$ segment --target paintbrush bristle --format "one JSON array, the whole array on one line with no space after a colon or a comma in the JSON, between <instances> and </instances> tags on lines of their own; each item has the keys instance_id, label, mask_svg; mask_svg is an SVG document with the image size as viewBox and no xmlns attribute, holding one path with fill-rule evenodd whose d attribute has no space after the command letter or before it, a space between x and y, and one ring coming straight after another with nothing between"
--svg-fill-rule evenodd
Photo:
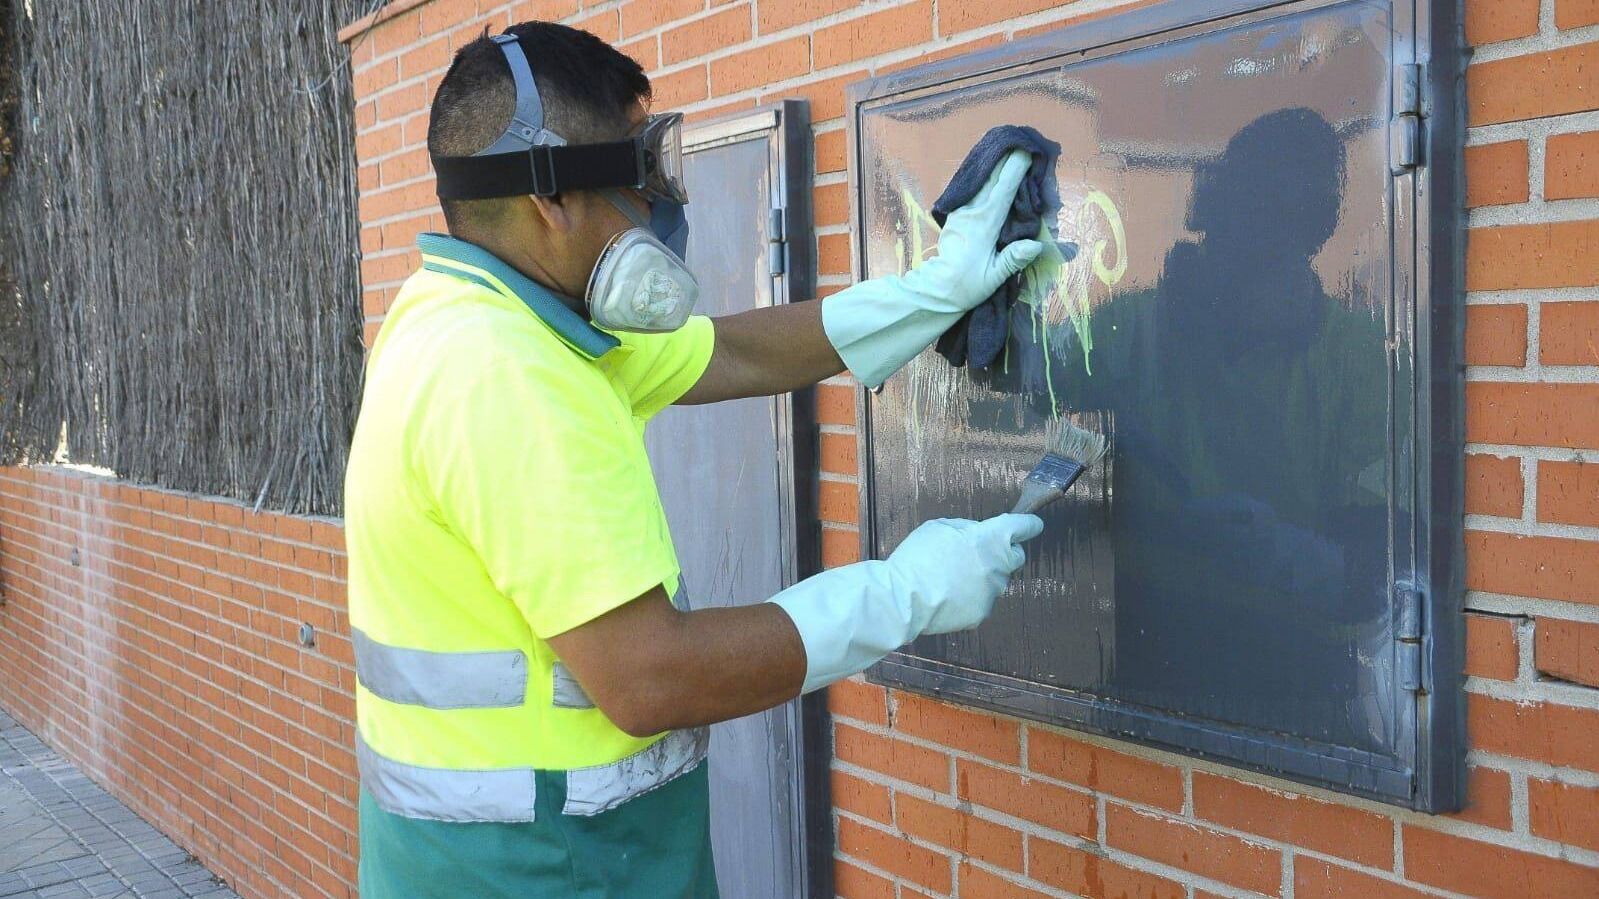
<instances>
[{"instance_id":1,"label":"paintbrush bristle","mask_svg":"<svg viewBox=\"0 0 1599 899\"><path fill-rule=\"evenodd\" d=\"M1063 419L1052 419L1046 427L1046 453L1057 455L1080 464L1086 468L1095 464L1106 454L1107 442L1104 435L1080 427Z\"/></svg>"}]
</instances>

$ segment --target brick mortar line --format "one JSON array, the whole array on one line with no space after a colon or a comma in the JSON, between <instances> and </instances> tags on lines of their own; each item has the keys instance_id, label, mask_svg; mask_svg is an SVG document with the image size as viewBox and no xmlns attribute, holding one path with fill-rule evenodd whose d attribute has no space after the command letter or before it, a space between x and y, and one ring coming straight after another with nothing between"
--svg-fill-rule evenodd
<instances>
[{"instance_id":1,"label":"brick mortar line","mask_svg":"<svg viewBox=\"0 0 1599 899\"><path fill-rule=\"evenodd\" d=\"M1543 143L1550 137L1571 134L1579 134L1599 129L1599 109L1559 114L1537 118L1470 126L1466 133L1466 148L1474 147L1514 140L1525 140L1531 143Z\"/></svg>"},{"instance_id":2,"label":"brick mortar line","mask_svg":"<svg viewBox=\"0 0 1599 899\"><path fill-rule=\"evenodd\" d=\"M1542 303L1530 303L1526 311L1526 348L1525 367L1541 373L1546 369L1541 359L1542 337ZM1558 373L1576 368L1576 366L1566 366L1552 365L1547 367ZM1594 369L1590 374L1594 380L1599 381L1599 369ZM1470 372L1469 367L1467 373L1469 378Z\"/></svg>"},{"instance_id":3,"label":"brick mortar line","mask_svg":"<svg viewBox=\"0 0 1599 899\"><path fill-rule=\"evenodd\" d=\"M1519 366L1495 366L1473 365L1466 369L1466 383L1567 384L1599 384L1599 360L1592 365L1547 365L1536 362ZM1535 347L1529 335L1529 353Z\"/></svg>"},{"instance_id":4,"label":"brick mortar line","mask_svg":"<svg viewBox=\"0 0 1599 899\"><path fill-rule=\"evenodd\" d=\"M1360 797L1334 792L1321 787L1275 778L1250 770L1228 767L1197 758L1192 758L1084 732L1066 731L1068 738L1172 768L1185 768L1237 782L1318 800L1329 804L1367 811L1389 819L1397 825L1411 824L1480 841L1495 842L1508 832L1487 826L1384 804ZM1059 781L1030 769L1000 762L882 725L849 719L850 726L883 737L890 737L924 748L1060 786L1073 787L1080 792L1090 788ZM1599 851L1579 850L1554 841L1542 841L1540 846L1530 848L1538 854L1548 854L1550 846L1573 849L1593 858L1587 865L1599 866ZM1039 725L996 713L993 717L1032 726ZM1133 801L1112 797L1112 801L1128 804ZM1177 813L1161 810L1168 817L1181 817ZM1208 824L1208 820L1191 822Z\"/></svg>"},{"instance_id":5,"label":"brick mortar line","mask_svg":"<svg viewBox=\"0 0 1599 899\"><path fill-rule=\"evenodd\" d=\"M340 27L336 33L336 38L341 44L346 43L362 34L427 3L432 0L390 0L370 14L359 18Z\"/></svg>"},{"instance_id":6,"label":"brick mortar line","mask_svg":"<svg viewBox=\"0 0 1599 899\"><path fill-rule=\"evenodd\" d=\"M269 706L259 705L241 693L225 693L231 699L238 702L242 708L258 710L309 737L312 742L323 746L339 747L343 743L325 737L302 724L284 717ZM131 691L150 697L181 717L197 723L227 744L239 745L238 738L205 723L187 710L167 701L159 691L148 690L129 679L124 679ZM65 627L37 616L29 616L52 626L42 630L38 627L22 624L40 640L39 645L57 646L82 663L78 670L101 670L108 674L113 673L83 654L66 649L61 640L49 641L50 631L58 631L64 634L70 633ZM255 684L268 694L294 700L305 705L308 701L285 689L279 689L258 679L250 672L228 666L223 662L215 662L218 666L235 674L242 680ZM256 733L268 742L277 743L277 739L254 725L253 719L247 720L234 714L225 706L214 705L208 702L197 700L206 707L216 712L224 719ZM147 653L132 642L113 636L112 642L121 644L136 653L152 655L167 664L172 664L156 653ZM257 656L235 646L231 647L218 643L226 648L231 648L248 658L265 662L269 667L287 671L272 660ZM342 724L349 723L326 708L317 705L316 710ZM68 682L64 682L71 692L88 699L89 695L86 689L76 688ZM305 677L322 688L342 692L342 688L325 684ZM119 619L129 630L146 633L124 619ZM157 644L164 646L177 646L169 641L154 639ZM112 714L126 720L126 714L118 710L112 710ZM318 790L323 789L307 778L300 778ZM161 742L181 754L181 747L173 747L162 739ZM74 703L81 707L87 707L88 702ZM317 763L332 768L318 758ZM277 767L292 776L293 772ZM177 647L185 655L194 656ZM53 593L59 595L59 591L48 590ZM344 775L337 769L332 769L337 773ZM13 621L22 622L14 616ZM38 584L29 577L30 582ZM204 679L196 675L197 680ZM205 657L198 657L206 661Z\"/></svg>"},{"instance_id":7,"label":"brick mortar line","mask_svg":"<svg viewBox=\"0 0 1599 899\"><path fill-rule=\"evenodd\" d=\"M1535 35L1475 46L1469 61L1471 67L1591 44L1599 39L1599 26L1582 26L1577 28L1565 30L1541 31Z\"/></svg>"},{"instance_id":8,"label":"brick mortar line","mask_svg":"<svg viewBox=\"0 0 1599 899\"><path fill-rule=\"evenodd\" d=\"M395 289L401 286L405 283L404 279L379 282L370 285L365 289L373 291L378 291L390 289ZM382 320L387 316L387 311L373 315L367 315L364 321L378 322Z\"/></svg>"},{"instance_id":9,"label":"brick mortar line","mask_svg":"<svg viewBox=\"0 0 1599 899\"><path fill-rule=\"evenodd\" d=\"M897 896L899 887L907 886L918 891L927 892L928 888L913 880L902 877L877 866L872 862L849 854L835 845L833 857L846 859L852 864L891 882L895 885ZM861 819L834 806L833 810L834 830L838 830L837 824L838 820L849 820L860 823ZM952 885L956 874L955 865L951 865Z\"/></svg>"},{"instance_id":10,"label":"brick mortar line","mask_svg":"<svg viewBox=\"0 0 1599 899\"><path fill-rule=\"evenodd\" d=\"M1027 777L1057 786L1075 787L1073 792L1090 796L1097 800L1098 837L1089 838L1051 829L1044 825L989 808L975 801L936 793L921 785L897 780L892 776L857 764L835 759L834 768L869 782L937 805L948 810L963 811L981 820L1001 825L1025 834L1087 851L1110 847L1105 843L1105 811L1112 805L1233 836L1253 845L1283 852L1294 851L1342 866L1356 868L1367 873L1393 875L1393 871L1276 838L1236 828L1224 823L1190 814L1176 812L1094 789L1057 781L1033 772ZM1400 821L1390 818L1388 822L1397 833ZM1493 833L1504 834L1509 832L1495 829Z\"/></svg>"},{"instance_id":11,"label":"brick mortar line","mask_svg":"<svg viewBox=\"0 0 1599 899\"><path fill-rule=\"evenodd\" d=\"M84 589L109 605L138 611L154 621L165 623L180 632L194 637L197 643L222 646L275 665L275 661L227 644L205 631L197 630L181 621L142 607L134 600L102 588ZM270 634L263 628L248 624L240 625L223 613L210 613L171 599L165 599L182 610L194 610L203 619L220 622L229 629L257 634L275 642L279 638ZM285 616L231 597L222 597L223 601L250 612L260 612L263 619L281 627L285 625L296 627L304 623L298 616ZM134 625L129 617L120 617L119 621L134 632L147 636L160 645L177 645L162 635ZM67 592L37 578L29 578L30 582L50 593L71 600ZM109 587L121 587L147 595L163 598L135 585L111 578ZM323 654L321 658L329 664L341 668L349 667ZM49 574L41 566L22 562L42 575ZM335 632L331 636L344 640L349 638ZM335 689L341 688L336 684L322 684ZM304 675L310 681L321 684L309 675ZM217 595L198 590L210 596Z\"/></svg>"},{"instance_id":12,"label":"brick mortar line","mask_svg":"<svg viewBox=\"0 0 1599 899\"><path fill-rule=\"evenodd\" d=\"M962 856L959 860L994 876L1003 877L1007 882L1059 899L1078 899L1079 895L1047 884L1034 878L1030 873L1016 872L994 866L977 858L970 858ZM957 865L955 884L960 887L959 865ZM1185 887L1185 895L1192 895L1186 884L1179 884ZM961 891L957 888L950 895L959 896Z\"/></svg>"},{"instance_id":13,"label":"brick mortar line","mask_svg":"<svg viewBox=\"0 0 1599 899\"><path fill-rule=\"evenodd\" d=\"M211 613L178 600L156 594L144 588L109 574L99 576L107 581L107 585L91 587L80 584L84 590L112 605L138 610L153 620L168 623L178 630L206 643L226 646L207 632L194 629L180 620L169 617L153 609L145 610L133 599L112 593L105 587L120 587L163 600L183 610L193 610L204 619L221 621L227 627L279 639L254 625L240 625L221 612ZM223 596L201 587L193 587L149 570L127 565L129 569L146 574L168 585L185 588L244 609L249 613L258 613L266 620L281 626L286 624L296 628L305 622L298 616L284 616L261 605L254 605L233 596ZM337 605L325 604L309 597L301 597L274 586L271 592L332 610L337 615L341 610ZM161 635L133 625L128 618L120 618L131 628L165 645L175 645ZM52 593L70 599L66 592L42 580L30 579L39 587ZM19 559L19 564L28 565L44 577L52 573L42 566ZM276 664L273 660L260 657L234 646L236 650L250 657ZM323 654L322 658L337 667L346 667ZM261 586L246 580L229 578L243 584ZM347 640L349 636L334 632L332 636Z\"/></svg>"},{"instance_id":14,"label":"brick mortar line","mask_svg":"<svg viewBox=\"0 0 1599 899\"><path fill-rule=\"evenodd\" d=\"M106 766L102 771L102 766L88 763L87 757L81 759L73 757L80 754L66 750L58 750L58 755L62 756L77 767L87 776L94 774L100 774L99 778L89 777L108 794L127 805L142 805L147 806L144 814L155 816L163 810L155 808L154 803L142 802L131 804L127 801L131 798L130 791L123 790L124 795L120 796L110 787L105 784L109 782L116 785L116 780L108 775L115 772L135 778L137 773L117 765ZM235 764L234 769L249 778L256 778L266 795L274 796L279 792L273 784L260 780L251 770ZM157 783L171 789L181 794L186 789L191 789L196 785L190 782L174 784L157 774L155 778ZM191 816L175 811L175 810L182 807L168 804L165 809L166 813L181 819L189 824L197 826L204 822L197 821ZM313 814L325 821L334 828L338 829L340 825L324 814L306 806L297 799L291 795L289 799L307 810L308 814ZM149 736L153 742L175 751L174 747L154 734L129 721L128 724ZM198 788L209 797L217 800L219 805L228 805L226 796L216 794L209 790L201 783ZM269 800L261 804L269 808L273 807ZM333 874L332 870L323 866L325 871L329 874ZM166 834L174 843L178 841L169 834ZM46 714L39 716L47 720L51 717ZM270 757L257 757L258 759L263 758L267 761L271 761ZM230 787L235 785L224 781ZM154 795L153 791L144 790ZM327 850L333 851L330 845ZM284 772L292 777L292 773ZM81 742L74 739L73 742ZM187 847L184 851L190 851ZM315 863L316 859L310 859Z\"/></svg>"},{"instance_id":15,"label":"brick mortar line","mask_svg":"<svg viewBox=\"0 0 1599 899\"><path fill-rule=\"evenodd\" d=\"M365 231L370 229L381 231L385 226L393 224L402 224L415 219L431 219L433 213L429 211L407 213L403 218L396 219L392 216L386 216L369 223L363 223L360 230ZM413 185L434 176L430 175L412 179L401 184L383 185L379 187L378 192L386 191L391 188L399 188ZM390 251L397 248L384 247L370 254L363 254L363 258L373 258L377 253Z\"/></svg>"},{"instance_id":16,"label":"brick mortar line","mask_svg":"<svg viewBox=\"0 0 1599 899\"><path fill-rule=\"evenodd\" d=\"M379 167L384 163L418 150L425 150L426 146L425 142L409 144L401 144L394 149L382 154L360 158L359 167ZM404 119L381 119L371 128L356 135L356 143L360 143L359 138L389 128L398 128L403 133L405 123L411 116ZM389 185L379 184L378 189L385 189Z\"/></svg>"},{"instance_id":17,"label":"brick mortar line","mask_svg":"<svg viewBox=\"0 0 1599 899\"><path fill-rule=\"evenodd\" d=\"M1174 867L1118 847L1083 840L1072 835L1045 830L1014 828L1028 838L1038 838L1112 861L1135 870L1156 875L1190 888L1197 886L1214 891L1214 887L1220 886L1224 891L1241 889L1190 870ZM942 845L905 831L896 823L886 824L843 809L836 809L838 815L907 843L944 856L954 862L968 862L1012 880L1030 880L1029 874L992 865L959 849ZM1259 842L1259 838L1250 836L1243 840L1260 848L1278 849ZM1137 805L1117 802L1137 812L1141 810ZM1161 811L1160 816L1170 819L1172 813ZM1028 858L1024 849L1024 868Z\"/></svg>"},{"instance_id":18,"label":"brick mortar line","mask_svg":"<svg viewBox=\"0 0 1599 899\"><path fill-rule=\"evenodd\" d=\"M442 208L435 201L434 205L414 210L407 210L403 211L362 223L361 228L380 227L401 222L406 220L436 213L442 213ZM399 247L377 251L383 255L397 251ZM378 258L377 254L367 254L362 258Z\"/></svg>"},{"instance_id":19,"label":"brick mortar line","mask_svg":"<svg viewBox=\"0 0 1599 899\"><path fill-rule=\"evenodd\" d=\"M1534 619L1528 615L1512 619L1513 623L1518 656L1515 682L1527 684L1536 682L1539 674L1536 668L1535 630Z\"/></svg>"},{"instance_id":20,"label":"brick mortar line","mask_svg":"<svg viewBox=\"0 0 1599 899\"><path fill-rule=\"evenodd\" d=\"M1483 454L1504 457L1516 457L1530 460L1563 463L1590 461L1599 453L1599 449L1590 449L1510 444L1500 444L1481 442L1468 442L1465 446L1466 455Z\"/></svg>"},{"instance_id":21,"label":"brick mortar line","mask_svg":"<svg viewBox=\"0 0 1599 899\"><path fill-rule=\"evenodd\" d=\"M413 119L420 118L428 115L428 108L408 111L396 117L379 117L376 111L376 103L372 100L361 100L358 107L372 105L374 120L370 125L356 127L355 135L359 137L371 134L395 126L401 126L403 136L406 125ZM402 149L414 149L425 146L425 141L402 144ZM359 160L359 166L364 167L375 163L367 160Z\"/></svg>"},{"instance_id":22,"label":"brick mortar line","mask_svg":"<svg viewBox=\"0 0 1599 899\"><path fill-rule=\"evenodd\" d=\"M223 744L241 748L245 745L239 739L215 729L199 718L167 703L160 694L133 687L130 695L119 697L125 701L134 701L141 697L155 702L177 713L179 719L189 721L189 730L203 730L215 734ZM163 749L185 758L182 747L175 746L155 732L151 731L123 712L114 711L113 716L119 725L119 732L144 736L141 745L150 750ZM237 781L221 778L228 786L242 788L254 795L276 796L279 791L275 783L268 781L253 768L229 759L228 766L243 776ZM283 768L269 755L255 756L257 762L267 762L287 779L301 783L314 792L325 797L329 795L325 788L304 776ZM337 828L337 823L325 812L307 803L292 792L286 797L297 806ZM232 717L218 707L207 705L244 728L254 731L270 744L277 745L279 741ZM207 796L226 805L226 796L214 792L202 785L200 789ZM332 771L342 780L352 780L330 765L317 761L318 765ZM156 774L156 780L171 785L165 777ZM71 703L81 711L86 710L84 703ZM255 789L243 781L252 781L259 789ZM337 804L346 805L340 797L335 797ZM317 742L327 742L318 736Z\"/></svg>"},{"instance_id":23,"label":"brick mortar line","mask_svg":"<svg viewBox=\"0 0 1599 899\"><path fill-rule=\"evenodd\" d=\"M1471 767L1487 768L1525 777L1579 787L1599 789L1599 773L1571 768L1564 768L1533 760L1502 755L1479 749L1470 749L1465 758Z\"/></svg>"},{"instance_id":24,"label":"brick mortar line","mask_svg":"<svg viewBox=\"0 0 1599 899\"><path fill-rule=\"evenodd\" d=\"M1529 777L1523 772L1512 772L1509 781L1510 795L1509 800L1511 816L1511 828L1514 833L1532 837L1530 821L1531 815Z\"/></svg>"},{"instance_id":25,"label":"brick mortar line","mask_svg":"<svg viewBox=\"0 0 1599 899\"><path fill-rule=\"evenodd\" d=\"M226 496L178 490L135 482L116 476L85 472L69 466L49 464L45 465L13 466L38 473L34 481L0 472L0 485L9 484L34 487L41 490L65 493L65 487L42 486L47 478L127 488L137 492L195 500L210 505L230 506L252 516L300 520L342 527L342 519L323 515L308 515L267 510L256 512L249 503ZM174 514L144 506L132 506L113 497L95 497L109 504L130 508L141 509L169 516ZM66 493L67 496L87 496L87 493ZM212 522L220 527L233 527L224 525Z\"/></svg>"},{"instance_id":26,"label":"brick mortar line","mask_svg":"<svg viewBox=\"0 0 1599 899\"><path fill-rule=\"evenodd\" d=\"M970 803L973 817L1085 851L1103 848L1113 855L1116 851L1157 866L1162 863L1105 845L1105 811L1112 805L1221 833L1261 847L1306 856L1371 875L1415 885L1421 885L1405 879L1399 864L1403 848L1395 850L1395 869L1385 869L1309 847L1242 830L1206 818L1185 815L1099 791L1087 791L1099 801L1099 841L1089 840L996 812L976 803ZM1599 852L1513 830L1507 830L1391 807L1385 815L1401 848L1406 824L1587 867L1599 867ZM940 800L946 797L918 784L901 781L883 773L835 758L833 767L871 783L952 809ZM929 843L926 848L947 852L959 851ZM1071 787L1033 773L1030 778ZM1428 886L1441 895L1457 896L1442 888ZM858 819L881 829L885 825L863 818ZM1203 878L1202 874L1184 871L1185 876ZM1240 779L1235 773L1227 778L1237 783ZM1516 806L1512 802L1512 819L1514 827ZM1519 772L1505 769L1514 776ZM888 826L899 829L897 823Z\"/></svg>"},{"instance_id":27,"label":"brick mortar line","mask_svg":"<svg viewBox=\"0 0 1599 899\"><path fill-rule=\"evenodd\" d=\"M1599 527L1540 521L1524 521L1520 519L1507 519L1475 513L1468 513L1464 518L1465 530L1519 536L1567 539L1588 542L1599 542Z\"/></svg>"},{"instance_id":28,"label":"brick mortar line","mask_svg":"<svg viewBox=\"0 0 1599 899\"><path fill-rule=\"evenodd\" d=\"M1171 820L1177 820L1234 836L1252 844L1280 850L1287 863L1291 864L1293 854L1303 854L1337 865L1391 878L1396 872L1309 847L1237 828L1192 814L1191 799L1180 813L1072 784L1064 784L1034 773L1027 778L1063 786L1079 786L1073 792L1088 795L1096 799L1098 838L1091 839L1051 829L1047 826L994 809L973 800L963 800L954 795L945 796L920 785L899 781L874 769L835 759L835 768L867 781L939 806L947 810L964 812L980 820L1001 825L1024 834L1086 851L1114 848L1105 843L1105 809L1112 804ZM1389 819L1397 835L1401 830L1398 820ZM1133 857L1159 865L1157 861L1127 853ZM1192 770L1188 770L1186 779L1191 780ZM897 818L892 826L898 829Z\"/></svg>"},{"instance_id":29,"label":"brick mortar line","mask_svg":"<svg viewBox=\"0 0 1599 899\"><path fill-rule=\"evenodd\" d=\"M1467 211L1468 240L1470 232L1487 229L1531 225L1590 223L1599 218L1599 198L1581 198L1545 200L1540 197L1530 197L1527 202L1476 207Z\"/></svg>"},{"instance_id":30,"label":"brick mortar line","mask_svg":"<svg viewBox=\"0 0 1599 899\"><path fill-rule=\"evenodd\" d=\"M1599 285L1592 286L1574 286L1547 288L1516 289L1495 291L1471 291L1466 294L1467 305L1529 304L1557 302L1590 302L1599 301Z\"/></svg>"},{"instance_id":31,"label":"brick mortar line","mask_svg":"<svg viewBox=\"0 0 1599 899\"><path fill-rule=\"evenodd\" d=\"M156 538L168 542L207 549L242 559L260 561L275 568L286 568L302 572L326 580L344 581L337 575L295 567L292 562L277 562L258 555L247 555L226 547L186 538L174 533L168 534L126 522L112 522L111 527ZM243 526L224 525L213 520L209 522L185 515L177 515L141 506L134 506L108 501L108 505L115 505L125 509L148 512L153 516L160 516L179 522L187 522L218 529L230 534L240 534L292 548L303 548L330 554L336 559L345 556L343 552L314 543L276 536L263 536ZM26 515L19 510L16 514L20 517L56 528L62 528L77 533L82 533L82 529L42 519L35 515ZM169 556L162 556L185 566L194 567L191 563ZM112 534L94 535L109 539ZM137 547L132 547L138 551L155 555ZM45 506L45 508L63 508L58 506Z\"/></svg>"},{"instance_id":32,"label":"brick mortar line","mask_svg":"<svg viewBox=\"0 0 1599 899\"><path fill-rule=\"evenodd\" d=\"M1477 695L1522 704L1531 702L1557 705L1566 708L1599 711L1599 688L1578 685L1556 680L1540 680L1529 683L1496 680L1469 675L1465 681L1464 690L1469 695Z\"/></svg>"},{"instance_id":33,"label":"brick mortar line","mask_svg":"<svg viewBox=\"0 0 1599 899\"><path fill-rule=\"evenodd\" d=\"M384 247L368 252L360 253L361 262L376 262L398 257L406 256L416 251L415 243L407 246ZM393 224L398 223L393 221L386 221L365 226L366 228L381 227L386 224ZM369 289L377 284L368 285L364 283L362 288ZM423 216L417 215L407 216L406 220Z\"/></svg>"},{"instance_id":34,"label":"brick mortar line","mask_svg":"<svg viewBox=\"0 0 1599 899\"><path fill-rule=\"evenodd\" d=\"M156 612L145 610L128 598L119 596L97 588L93 593L110 605L139 611L153 620L167 623L180 632L194 637L196 642L236 651L248 658L255 659L279 668L277 661L250 652L236 645L230 645L202 631L196 631L178 620L166 617ZM172 646L190 655L195 654L168 639L163 635L135 625L129 616L117 616L113 609L105 609L112 613L121 626L132 632L147 636L157 645ZM279 624L286 623L297 624L299 619L284 616L230 597L219 597L225 601L254 612L259 612ZM39 578L19 570L18 575L44 593L72 599L66 592ZM247 625L241 626L219 614L200 612L201 617L222 622L226 627L255 633L274 640L265 630ZM336 684L328 684L300 671L294 672L310 683L337 690L342 688ZM120 586L150 595L146 589L106 576L111 586ZM19 558L16 563L47 577L49 573L42 567ZM341 670L350 666L321 654L322 661ZM182 608L192 608L172 600L167 601ZM160 575L152 575L160 580L176 583ZM81 621L83 616L67 616ZM333 636L345 639L344 635L334 633ZM211 596L207 591L198 590ZM58 614L67 614L58 610Z\"/></svg>"},{"instance_id":35,"label":"brick mortar line","mask_svg":"<svg viewBox=\"0 0 1599 899\"><path fill-rule=\"evenodd\" d=\"M1546 195L1547 174L1548 134L1537 137L1530 137L1527 141L1528 169L1528 189L1529 201L1540 204L1548 202Z\"/></svg>"},{"instance_id":36,"label":"brick mortar line","mask_svg":"<svg viewBox=\"0 0 1599 899\"><path fill-rule=\"evenodd\" d=\"M1494 593L1486 591L1467 591L1464 610L1510 615L1524 615L1536 618L1547 618L1580 623L1599 624L1599 606L1572 602Z\"/></svg>"}]
</instances>

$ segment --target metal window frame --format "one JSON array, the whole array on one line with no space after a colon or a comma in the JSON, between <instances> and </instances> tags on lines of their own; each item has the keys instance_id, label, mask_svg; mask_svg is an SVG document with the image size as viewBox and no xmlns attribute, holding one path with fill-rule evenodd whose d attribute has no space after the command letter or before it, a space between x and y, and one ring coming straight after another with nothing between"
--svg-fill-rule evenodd
<instances>
[{"instance_id":1,"label":"metal window frame","mask_svg":"<svg viewBox=\"0 0 1599 899\"><path fill-rule=\"evenodd\" d=\"M743 141L761 139L768 141L771 207L778 210L782 240L771 243L773 258L781 261L781 272L773 275L773 305L815 300L816 258L811 186L815 178L808 101L802 99L787 99L707 120L684 123L683 150L685 155ZM783 582L788 586L821 571L821 528L817 509L818 435L814 387L777 397L778 472L784 486L781 531L788 551L783 561ZM800 896L832 895L833 832L830 789L831 723L824 692L800 698L796 732L799 740L793 822L801 841L793 874Z\"/></svg>"},{"instance_id":2,"label":"metal window frame","mask_svg":"<svg viewBox=\"0 0 1599 899\"><path fill-rule=\"evenodd\" d=\"M1419 681L1413 712L1413 745L1401 749L1399 763L1352 749L1329 759L1323 747L1290 737L1256 741L1215 726L1196 725L1144 708L895 652L867 673L870 681L1022 717L1111 736L1427 812L1458 811L1464 798L1464 457L1463 248L1464 44L1458 0L1393 0L1394 65L1421 65L1420 166L1393 179L1396 208L1396 275L1408 264L1413 280L1395 279L1395 293L1410 292L1414 317L1411 366L1413 408L1401 411L1412 419L1414 522L1409 534L1414 572L1425 578L1419 599L1422 634ZM848 88L846 117L852 266L857 281L865 277L861 128L863 111L875 101L939 92L959 83L1022 73L1220 27L1342 4L1345 0L1160 0L983 51L865 80ZM862 558L874 557L870 393L861 387L857 395Z\"/></svg>"}]
</instances>

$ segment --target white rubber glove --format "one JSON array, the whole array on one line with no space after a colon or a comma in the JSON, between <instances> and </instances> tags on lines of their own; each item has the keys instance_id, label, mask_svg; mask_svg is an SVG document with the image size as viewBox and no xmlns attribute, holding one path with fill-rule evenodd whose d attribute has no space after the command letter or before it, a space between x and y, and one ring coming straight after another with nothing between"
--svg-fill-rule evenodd
<instances>
[{"instance_id":1,"label":"white rubber glove","mask_svg":"<svg viewBox=\"0 0 1599 899\"><path fill-rule=\"evenodd\" d=\"M1007 278L1029 266L1044 248L1038 240L1016 240L997 252L994 246L1032 159L1028 152L1015 149L994 169L984 186L969 203L950 214L939 237L936 256L920 264L902 276L890 276L864 281L823 300L823 329L848 368L866 387L875 388L934 342L965 313L988 299Z\"/></svg>"},{"instance_id":2,"label":"white rubber glove","mask_svg":"<svg viewBox=\"0 0 1599 899\"><path fill-rule=\"evenodd\" d=\"M970 629L983 622L1026 556L1018 544L1042 533L1043 521L1035 515L1005 514L981 522L944 518L926 522L911 533L886 560L861 562L823 572L785 590L771 599L793 619L807 654L807 672L802 691L808 693L863 670L919 636Z\"/></svg>"}]
</instances>

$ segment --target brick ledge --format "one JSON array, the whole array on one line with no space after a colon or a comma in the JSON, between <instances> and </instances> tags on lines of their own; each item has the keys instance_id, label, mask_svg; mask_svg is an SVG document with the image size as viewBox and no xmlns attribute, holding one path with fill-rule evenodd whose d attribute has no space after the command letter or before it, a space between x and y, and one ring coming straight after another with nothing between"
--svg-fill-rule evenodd
<instances>
[{"instance_id":1,"label":"brick ledge","mask_svg":"<svg viewBox=\"0 0 1599 899\"><path fill-rule=\"evenodd\" d=\"M337 39L342 43L347 43L359 36L369 28L430 2L432 0L392 0L381 8L346 25L337 32Z\"/></svg>"}]
</instances>

